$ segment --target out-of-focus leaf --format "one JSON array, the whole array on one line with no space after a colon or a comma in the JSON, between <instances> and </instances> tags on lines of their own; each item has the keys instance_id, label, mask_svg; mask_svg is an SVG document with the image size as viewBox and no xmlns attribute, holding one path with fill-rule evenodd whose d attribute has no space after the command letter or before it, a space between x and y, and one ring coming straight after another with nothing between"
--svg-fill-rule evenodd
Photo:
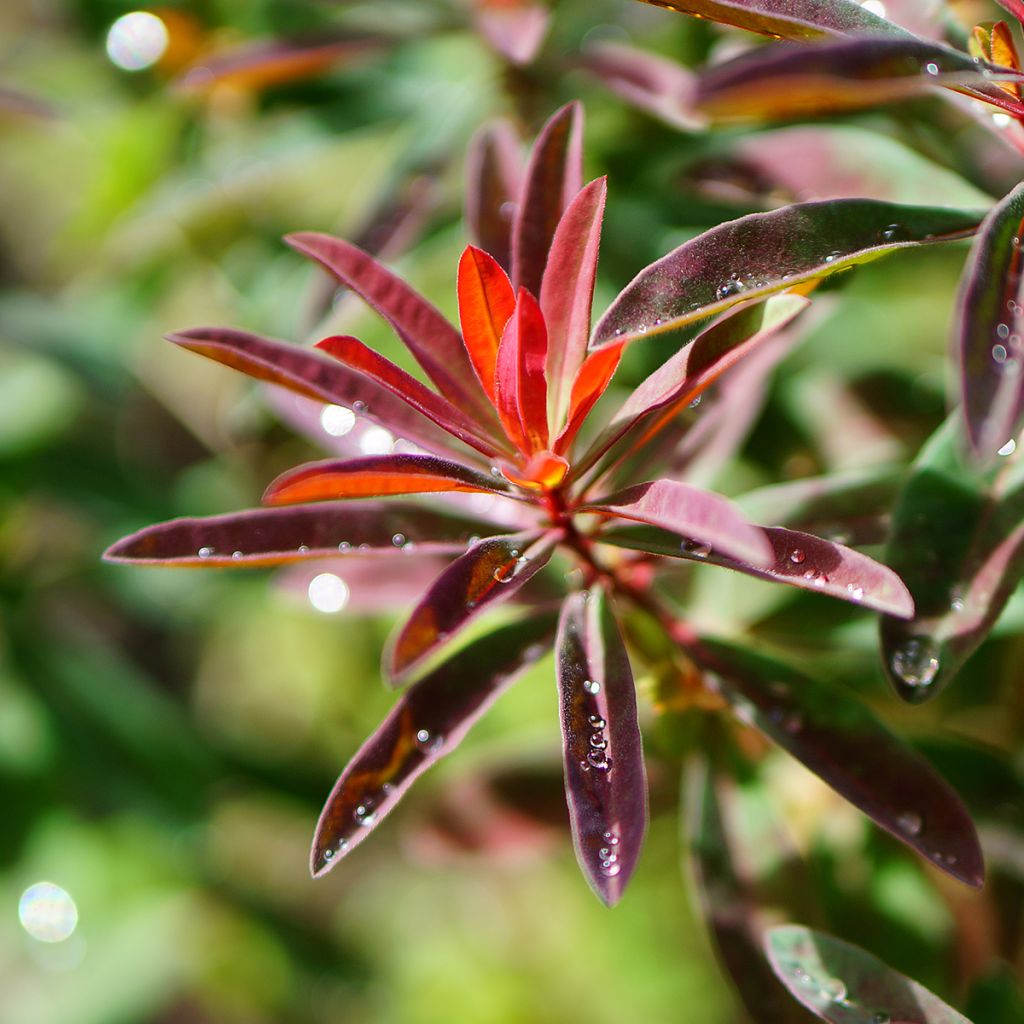
<instances>
[{"instance_id":1,"label":"out-of-focus leaf","mask_svg":"<svg viewBox=\"0 0 1024 1024\"><path fill-rule=\"evenodd\" d=\"M449 566L435 582L388 644L383 660L385 678L393 685L401 684L428 659L482 612L510 598L548 563L556 540L552 535L526 533L513 536L494 537L477 542Z\"/></svg>"},{"instance_id":2,"label":"out-of-focus leaf","mask_svg":"<svg viewBox=\"0 0 1024 1024\"><path fill-rule=\"evenodd\" d=\"M103 555L108 561L175 566L217 566L244 567L274 565L309 558L334 557L348 553L397 553L409 543L425 553L454 553L464 550L468 538L488 533L488 525L472 518L441 513L410 504L343 503L335 505L274 509L259 509L208 517L179 519L147 527L115 543Z\"/></svg>"},{"instance_id":3,"label":"out-of-focus leaf","mask_svg":"<svg viewBox=\"0 0 1024 1024\"><path fill-rule=\"evenodd\" d=\"M587 592L577 592L566 598L560 619L557 647L558 682L565 771L566 797L577 859L594 892L609 907L619 901L637 863L647 824L647 790L633 679L627 653L605 591L599 587Z\"/></svg>"},{"instance_id":4,"label":"out-of-focus leaf","mask_svg":"<svg viewBox=\"0 0 1024 1024\"><path fill-rule=\"evenodd\" d=\"M561 219L554 236L540 291L540 304L548 330L547 370L549 417L552 430L559 431L565 421L574 384L587 354L591 323L591 312L603 217L607 193L607 180L601 177L587 185L571 202Z\"/></svg>"},{"instance_id":5,"label":"out-of-focus leaf","mask_svg":"<svg viewBox=\"0 0 1024 1024\"><path fill-rule=\"evenodd\" d=\"M718 642L702 641L690 651L695 660L716 677L722 692L739 719L757 728L885 829L947 873L971 886L980 887L984 877L983 857L974 825L960 798L923 757L899 740L865 707L838 687L820 683L772 660Z\"/></svg>"},{"instance_id":6,"label":"out-of-focus leaf","mask_svg":"<svg viewBox=\"0 0 1024 1024\"><path fill-rule=\"evenodd\" d=\"M470 469L455 462L428 455L408 454L393 454L342 460L331 460L307 464L285 472L268 486L263 499L267 504L280 505L348 498L364 498L406 494L455 491L497 493L514 496L502 479Z\"/></svg>"},{"instance_id":7,"label":"out-of-focus leaf","mask_svg":"<svg viewBox=\"0 0 1024 1024\"><path fill-rule=\"evenodd\" d=\"M353 337L333 336L319 341L316 347L404 400L408 405L469 446L490 457L498 456L503 451L492 438L485 435L459 408L446 398L431 390L415 378Z\"/></svg>"},{"instance_id":8,"label":"out-of-focus leaf","mask_svg":"<svg viewBox=\"0 0 1024 1024\"><path fill-rule=\"evenodd\" d=\"M969 41L969 49L972 55L989 63L1020 70L1020 65L1015 44L1009 25L1004 21L975 26L972 37ZM1021 95L1020 83L1008 82L999 86L1013 97L1019 99Z\"/></svg>"},{"instance_id":9,"label":"out-of-focus leaf","mask_svg":"<svg viewBox=\"0 0 1024 1024\"><path fill-rule=\"evenodd\" d=\"M470 245L464 252L459 263L457 286L460 318L464 342L479 380L490 400L495 402L495 382L498 350L505 326L515 311L516 297L505 272L492 256Z\"/></svg>"},{"instance_id":10,"label":"out-of-focus leaf","mask_svg":"<svg viewBox=\"0 0 1024 1024\"><path fill-rule=\"evenodd\" d=\"M798 925L783 925L771 929L765 937L765 950L774 972L796 1000L823 1020L838 1024L971 1024L966 1018L918 984L858 947Z\"/></svg>"},{"instance_id":11,"label":"out-of-focus leaf","mask_svg":"<svg viewBox=\"0 0 1024 1024\"><path fill-rule=\"evenodd\" d=\"M491 255L507 272L511 271L511 244L512 222L521 188L523 172L518 140L515 131L507 121L497 120L482 128L471 141L467 157L465 219L471 234L478 246Z\"/></svg>"},{"instance_id":12,"label":"out-of-focus leaf","mask_svg":"<svg viewBox=\"0 0 1024 1024\"><path fill-rule=\"evenodd\" d=\"M1024 0L996 0L996 2L1020 21L1024 25Z\"/></svg>"},{"instance_id":13,"label":"out-of-focus leaf","mask_svg":"<svg viewBox=\"0 0 1024 1024\"><path fill-rule=\"evenodd\" d=\"M299 252L317 262L343 284L356 292L390 324L431 380L448 398L487 423L493 421L493 412L476 376L460 334L434 306L366 252L343 240L312 232L287 235L286 242Z\"/></svg>"},{"instance_id":14,"label":"out-of-focus leaf","mask_svg":"<svg viewBox=\"0 0 1024 1024\"><path fill-rule=\"evenodd\" d=\"M360 411L360 415L429 450L445 454L460 451L449 431L440 429L421 412L380 384L360 373L299 346L228 328L195 328L168 335L168 339L176 344L257 379L278 385L307 398Z\"/></svg>"},{"instance_id":15,"label":"out-of-focus leaf","mask_svg":"<svg viewBox=\"0 0 1024 1024\"><path fill-rule=\"evenodd\" d=\"M548 448L549 440L546 367L548 352L548 336L543 314L536 300L530 292L521 288L511 317L505 326L497 354L495 384L496 407L506 432L523 452L542 452Z\"/></svg>"},{"instance_id":16,"label":"out-of-focus leaf","mask_svg":"<svg viewBox=\"0 0 1024 1024\"><path fill-rule=\"evenodd\" d=\"M1024 230L1024 186L1019 186L996 206L981 225L963 275L954 328L955 346L960 365L963 405L969 441L975 453L983 460L991 460L1002 446L1021 429L1024 412L1024 297L1022 290Z\"/></svg>"},{"instance_id":17,"label":"out-of-focus leaf","mask_svg":"<svg viewBox=\"0 0 1024 1024\"><path fill-rule=\"evenodd\" d=\"M527 64L534 59L546 35L551 15L548 9L530 0L474 0L474 20L478 30L492 48L512 63L519 65Z\"/></svg>"},{"instance_id":18,"label":"out-of-focus leaf","mask_svg":"<svg viewBox=\"0 0 1024 1024\"><path fill-rule=\"evenodd\" d=\"M56 117L57 113L55 109L45 101L8 87L0 86L0 115L13 115L49 119Z\"/></svg>"},{"instance_id":19,"label":"out-of-focus leaf","mask_svg":"<svg viewBox=\"0 0 1024 1024\"><path fill-rule=\"evenodd\" d=\"M311 854L311 870L315 877L321 876L362 841L391 810L416 778L459 744L466 733L520 671L539 659L547 650L555 628L552 616L538 616L501 628L467 646L407 691L374 735L363 746L343 772L327 800L316 829Z\"/></svg>"},{"instance_id":20,"label":"out-of-focus leaf","mask_svg":"<svg viewBox=\"0 0 1024 1024\"><path fill-rule=\"evenodd\" d=\"M552 241L563 213L582 187L582 155L583 109L579 102L573 102L558 110L546 124L536 140L522 186L512 230L512 282L517 287L524 287L537 297L541 294L542 279Z\"/></svg>"},{"instance_id":21,"label":"out-of-focus leaf","mask_svg":"<svg viewBox=\"0 0 1024 1024\"><path fill-rule=\"evenodd\" d=\"M1016 100L997 87L992 97L988 91L993 81L1017 82L1024 79L1018 71L972 60L967 54L924 40L871 38L842 40L810 47L793 43L752 52L706 72L697 82L696 108L716 119L757 117L788 118L867 107L907 98L938 85L985 91L985 98L1012 109Z\"/></svg>"},{"instance_id":22,"label":"out-of-focus leaf","mask_svg":"<svg viewBox=\"0 0 1024 1024\"><path fill-rule=\"evenodd\" d=\"M784 290L911 246L966 237L974 233L985 215L979 212L891 204L865 200L840 200L831 202L800 204L727 222L691 240L640 272L619 296L597 324L592 345L599 346L678 328L747 300Z\"/></svg>"},{"instance_id":23,"label":"out-of-focus leaf","mask_svg":"<svg viewBox=\"0 0 1024 1024\"><path fill-rule=\"evenodd\" d=\"M898 575L886 566L857 551L811 535L777 527L757 528L770 545L772 553L764 567L756 566L709 548L710 541L695 544L695 535L677 530L672 533L649 527L610 529L601 534L601 541L621 547L732 568L747 575L783 583L904 618L910 618L914 613L913 601L906 587Z\"/></svg>"},{"instance_id":24,"label":"out-of-focus leaf","mask_svg":"<svg viewBox=\"0 0 1024 1024\"><path fill-rule=\"evenodd\" d=\"M867 10L856 0L644 0L653 5L775 37L802 40L831 35L906 35L904 30Z\"/></svg>"},{"instance_id":25,"label":"out-of-focus leaf","mask_svg":"<svg viewBox=\"0 0 1024 1024\"><path fill-rule=\"evenodd\" d=\"M680 482L663 479L637 485L598 500L579 506L578 512L597 512L650 525L678 535L682 534L701 545L710 545L738 559L758 565L770 566L773 560L772 550L762 530L748 523L731 502L721 496Z\"/></svg>"},{"instance_id":26,"label":"out-of-focus leaf","mask_svg":"<svg viewBox=\"0 0 1024 1024\"><path fill-rule=\"evenodd\" d=\"M679 129L690 131L701 128L705 120L695 112L696 77L688 68L661 56L626 44L602 41L587 47L580 58L580 64L601 80L604 85L628 102Z\"/></svg>"},{"instance_id":27,"label":"out-of-focus leaf","mask_svg":"<svg viewBox=\"0 0 1024 1024\"><path fill-rule=\"evenodd\" d=\"M985 468L967 465L960 455L960 437L956 415L926 444L895 506L886 556L908 584L917 606L916 616L908 622L886 619L881 623L882 653L887 674L900 696L912 703L921 702L941 691L988 635L1024 573L1024 463L1019 454L1006 457L999 466Z\"/></svg>"}]
</instances>

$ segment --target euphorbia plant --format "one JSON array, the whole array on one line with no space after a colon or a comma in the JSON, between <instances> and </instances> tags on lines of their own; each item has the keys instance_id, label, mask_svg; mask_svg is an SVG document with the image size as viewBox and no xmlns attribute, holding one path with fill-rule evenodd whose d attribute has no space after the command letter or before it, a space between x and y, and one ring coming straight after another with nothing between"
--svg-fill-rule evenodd
<instances>
[{"instance_id":1,"label":"euphorbia plant","mask_svg":"<svg viewBox=\"0 0 1024 1024\"><path fill-rule=\"evenodd\" d=\"M392 452L306 464L279 477L266 492L267 509L154 525L117 543L106 553L110 560L162 565L253 566L327 557L398 559L452 558L389 641L382 673L391 686L410 684L384 723L350 762L328 798L312 844L312 871L321 876L363 840L421 773L450 751L517 673L554 646L563 740L566 793L578 859L595 892L608 904L618 900L637 863L647 821L645 777L631 660L666 656L672 706L733 713L796 757L874 820L947 873L974 886L982 882L982 857L969 815L948 784L854 699L742 647L702 635L687 622L658 577L681 562L705 562L832 597L898 618L913 616L913 601L894 571L845 545L785 526L755 526L727 499L686 482L687 409L727 371L748 365L807 309L810 290L822 277L900 248L969 235L980 220L975 213L861 201L805 204L722 224L641 271L591 330L591 309L606 188L603 178L582 185L582 111L575 103L556 113L541 132L524 171L504 128L487 130L475 147L468 218L478 243L464 251L456 275L461 333L415 291L366 253L343 241L314 233L291 236L288 241L369 302L389 322L424 372L427 384L348 335L323 338L314 351L230 329L199 328L172 335L173 342L254 376L383 425L398 439ZM594 414L628 342L681 328L679 349L609 415ZM488 633L457 646L467 625L503 604L518 609ZM486 510L466 502L466 492L487 496ZM660 459L670 476L649 468ZM501 213L515 203L511 225Z\"/></svg>"}]
</instances>

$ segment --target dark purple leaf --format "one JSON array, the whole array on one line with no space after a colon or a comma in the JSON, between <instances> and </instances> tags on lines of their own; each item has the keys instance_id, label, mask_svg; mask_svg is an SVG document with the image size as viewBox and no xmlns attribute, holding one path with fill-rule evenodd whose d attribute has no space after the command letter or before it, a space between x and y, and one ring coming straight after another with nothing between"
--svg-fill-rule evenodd
<instances>
[{"instance_id":1,"label":"dark purple leaf","mask_svg":"<svg viewBox=\"0 0 1024 1024\"><path fill-rule=\"evenodd\" d=\"M548 650L554 627L551 616L530 618L504 627L468 645L411 688L402 697L374 735L363 746L343 772L327 800L316 829L311 854L311 870L315 878L322 875L356 847L391 810L415 779L459 744L467 732L520 671L536 661Z\"/></svg>"},{"instance_id":2,"label":"dark purple leaf","mask_svg":"<svg viewBox=\"0 0 1024 1024\"><path fill-rule=\"evenodd\" d=\"M557 645L558 682L564 757L566 794L577 861L595 892L607 906L618 902L636 866L647 826L647 789L632 672L623 642L603 588L570 594L562 608Z\"/></svg>"},{"instance_id":3,"label":"dark purple leaf","mask_svg":"<svg viewBox=\"0 0 1024 1024\"><path fill-rule=\"evenodd\" d=\"M349 553L399 553L404 548L439 554L463 551L468 539L495 529L473 518L439 513L418 505L394 503L381 504L364 502L277 509L259 509L202 518L183 518L145 528L115 543L103 555L109 561L172 566L217 566L244 567L274 565L309 558L335 557Z\"/></svg>"},{"instance_id":4,"label":"dark purple leaf","mask_svg":"<svg viewBox=\"0 0 1024 1024\"><path fill-rule=\"evenodd\" d=\"M468 624L484 611L513 597L519 589L547 564L558 536L551 534L525 534L488 538L474 544L442 573L390 641L383 659L385 677L394 686L406 680Z\"/></svg>"},{"instance_id":5,"label":"dark purple leaf","mask_svg":"<svg viewBox=\"0 0 1024 1024\"><path fill-rule=\"evenodd\" d=\"M523 172L518 138L512 126L505 120L496 120L477 133L471 141L467 158L466 179L465 219L471 235L478 246L493 257L507 272L511 272L511 243L512 223L521 187Z\"/></svg>"},{"instance_id":6,"label":"dark purple leaf","mask_svg":"<svg viewBox=\"0 0 1024 1024\"><path fill-rule=\"evenodd\" d=\"M694 659L717 678L723 696L728 700L738 718L760 730L878 824L947 873L971 886L981 887L984 875L982 852L971 817L955 792L918 753L902 743L865 707L840 688L812 680L772 660L716 642L701 642L689 650Z\"/></svg>"},{"instance_id":7,"label":"dark purple leaf","mask_svg":"<svg viewBox=\"0 0 1024 1024\"><path fill-rule=\"evenodd\" d=\"M512 230L512 282L517 288L524 287L535 296L540 296L542 280L551 244L563 213L582 186L582 154L583 108L579 102L573 102L557 111L543 128L534 145L519 199Z\"/></svg>"},{"instance_id":8,"label":"dark purple leaf","mask_svg":"<svg viewBox=\"0 0 1024 1024\"><path fill-rule=\"evenodd\" d=\"M749 299L762 297L836 272L910 246L965 237L973 234L984 215L979 212L897 205L866 200L843 200L802 204L725 223L688 242L640 272L608 309L594 330L594 347L678 328Z\"/></svg>"},{"instance_id":9,"label":"dark purple leaf","mask_svg":"<svg viewBox=\"0 0 1024 1024\"><path fill-rule=\"evenodd\" d=\"M968 1019L947 1005L918 983L897 972L872 955L855 946L799 925L782 925L769 930L765 940L765 950L774 972L795 999L821 1019L832 1024L972 1024Z\"/></svg>"}]
</instances>

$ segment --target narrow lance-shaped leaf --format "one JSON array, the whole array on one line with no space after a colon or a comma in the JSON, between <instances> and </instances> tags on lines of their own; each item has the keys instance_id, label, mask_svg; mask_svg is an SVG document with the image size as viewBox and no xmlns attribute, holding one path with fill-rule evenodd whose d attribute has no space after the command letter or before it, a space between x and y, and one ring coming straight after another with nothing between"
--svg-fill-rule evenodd
<instances>
[{"instance_id":1,"label":"narrow lance-shaped leaf","mask_svg":"<svg viewBox=\"0 0 1024 1024\"><path fill-rule=\"evenodd\" d=\"M869 953L855 946L799 925L781 925L772 929L765 937L765 950L775 974L796 1000L822 1020L836 1024L970 1024L969 1020L916 982L897 972Z\"/></svg>"},{"instance_id":2,"label":"narrow lance-shaped leaf","mask_svg":"<svg viewBox=\"0 0 1024 1024\"><path fill-rule=\"evenodd\" d=\"M868 816L942 870L969 885L980 888L984 875L982 852L971 816L955 792L931 767L925 759L890 733L874 714L840 688L812 680L779 663L718 642L703 641L691 650L693 658L716 677L722 693L732 706L738 718L760 730Z\"/></svg>"},{"instance_id":3,"label":"narrow lance-shaped leaf","mask_svg":"<svg viewBox=\"0 0 1024 1024\"><path fill-rule=\"evenodd\" d=\"M322 875L345 855L353 850L392 809L415 779L459 744L469 729L522 670L546 653L555 629L552 616L538 616L505 626L468 645L407 691L373 736L367 741L345 769L328 798L317 825L311 853L311 869L315 878Z\"/></svg>"},{"instance_id":4,"label":"narrow lance-shaped leaf","mask_svg":"<svg viewBox=\"0 0 1024 1024\"><path fill-rule=\"evenodd\" d=\"M167 338L175 344L244 373L253 378L280 386L310 399L358 411L360 415L429 450L445 454L460 451L455 438L401 398L364 375L303 347L228 328L203 327L173 333Z\"/></svg>"},{"instance_id":5,"label":"narrow lance-shaped leaf","mask_svg":"<svg viewBox=\"0 0 1024 1024\"><path fill-rule=\"evenodd\" d=\"M596 326L592 345L598 346L674 329L753 298L765 296L911 246L966 237L973 234L984 215L979 212L899 205L865 200L840 200L831 202L800 204L727 222L682 245L639 273L614 302Z\"/></svg>"},{"instance_id":6,"label":"narrow lance-shaped leaf","mask_svg":"<svg viewBox=\"0 0 1024 1024\"><path fill-rule=\"evenodd\" d=\"M485 423L493 422L493 413L476 377L460 334L434 306L402 280L367 253L343 240L312 232L288 235L284 240L297 251L319 263L342 283L357 293L389 322L430 379L448 398L476 414Z\"/></svg>"},{"instance_id":7,"label":"narrow lance-shaped leaf","mask_svg":"<svg viewBox=\"0 0 1024 1024\"><path fill-rule=\"evenodd\" d=\"M529 453L547 450L549 442L546 366L548 350L548 335L543 315L537 302L527 290L520 289L513 314L505 327L497 354L495 385L496 406L508 437L515 439L521 451Z\"/></svg>"},{"instance_id":8,"label":"narrow lance-shaped leaf","mask_svg":"<svg viewBox=\"0 0 1024 1024\"><path fill-rule=\"evenodd\" d=\"M613 906L621 897L639 856L647 824L647 787L637 715L635 689L627 653L603 588L571 594L562 608L557 645L558 684L564 757L566 796L577 859L592 888L603 902Z\"/></svg>"},{"instance_id":9,"label":"narrow lance-shaped leaf","mask_svg":"<svg viewBox=\"0 0 1024 1024\"><path fill-rule=\"evenodd\" d=\"M259 509L210 517L178 519L145 528L115 543L103 555L107 561L173 566L214 566L245 567L274 565L310 558L336 557L350 553L398 553L408 545L425 553L454 553L464 550L469 537L495 531L495 527L470 517L437 513L421 506L397 504L360 503L273 509Z\"/></svg>"},{"instance_id":10,"label":"narrow lance-shaped leaf","mask_svg":"<svg viewBox=\"0 0 1024 1024\"><path fill-rule=\"evenodd\" d=\"M459 263L457 284L460 318L464 342L477 375L489 399L495 403L495 378L498 350L504 329L515 310L516 296L504 270L492 256L471 245L464 252Z\"/></svg>"},{"instance_id":11,"label":"narrow lance-shaped leaf","mask_svg":"<svg viewBox=\"0 0 1024 1024\"><path fill-rule=\"evenodd\" d=\"M910 618L914 613L914 604L909 592L897 573L866 555L844 546L815 536L777 527L759 528L773 553L766 565L758 566L726 556L701 538L648 527L610 528L600 535L601 542L632 549L726 567L759 578L787 584L902 618Z\"/></svg>"},{"instance_id":12,"label":"narrow lance-shaped leaf","mask_svg":"<svg viewBox=\"0 0 1024 1024\"><path fill-rule=\"evenodd\" d=\"M1024 25L1024 0L996 0L997 3L1014 16Z\"/></svg>"},{"instance_id":13,"label":"narrow lance-shaped leaf","mask_svg":"<svg viewBox=\"0 0 1024 1024\"><path fill-rule=\"evenodd\" d=\"M914 596L918 611L910 622L886 619L881 624L882 654L886 672L901 698L917 704L941 692L990 632L1024 574L1024 462L1018 454L1007 456L998 466L985 468L966 465L959 452L958 418L955 414L925 446L896 504L887 551L888 560L902 575Z\"/></svg>"},{"instance_id":14,"label":"narrow lance-shaped leaf","mask_svg":"<svg viewBox=\"0 0 1024 1024\"><path fill-rule=\"evenodd\" d=\"M620 363L623 346L611 345L590 353L583 362L570 391L568 409L565 425L554 446L555 452L564 452L569 448L592 409L607 389Z\"/></svg>"},{"instance_id":15,"label":"narrow lance-shaped leaf","mask_svg":"<svg viewBox=\"0 0 1024 1024\"><path fill-rule=\"evenodd\" d=\"M497 119L477 133L470 144L467 157L465 215L467 225L476 244L495 259L507 272L511 272L511 242L512 222L521 187L522 171L518 140L515 131L507 121Z\"/></svg>"},{"instance_id":16,"label":"narrow lance-shaped leaf","mask_svg":"<svg viewBox=\"0 0 1024 1024\"><path fill-rule=\"evenodd\" d=\"M748 523L736 507L724 497L677 481L656 480L631 487L617 493L579 507L578 512L594 512L642 523L687 536L700 544L716 548L737 558L758 565L770 566L773 560L772 550L762 529Z\"/></svg>"},{"instance_id":17,"label":"narrow lance-shaped leaf","mask_svg":"<svg viewBox=\"0 0 1024 1024\"><path fill-rule=\"evenodd\" d=\"M470 622L485 610L514 596L519 589L548 563L557 535L534 533L489 538L476 543L441 574L388 644L383 660L385 676L394 686L403 682Z\"/></svg>"},{"instance_id":18,"label":"narrow lance-shaped leaf","mask_svg":"<svg viewBox=\"0 0 1024 1024\"><path fill-rule=\"evenodd\" d=\"M348 498L361 498L420 493L451 492L455 491L497 493L511 497L516 496L501 478L479 472L451 461L428 455L408 454L393 454L342 460L330 460L307 464L288 471L271 483L264 495L264 502L277 505Z\"/></svg>"},{"instance_id":19,"label":"narrow lance-shaped leaf","mask_svg":"<svg viewBox=\"0 0 1024 1024\"><path fill-rule=\"evenodd\" d=\"M1024 184L1013 191L992 210L980 228L963 275L954 327L954 342L960 366L963 403L969 441L974 452L983 460L991 460L1002 446L1021 429L1024 410L1024 299L1022 292L1022 239L1024 235Z\"/></svg>"},{"instance_id":20,"label":"narrow lance-shaped leaf","mask_svg":"<svg viewBox=\"0 0 1024 1024\"><path fill-rule=\"evenodd\" d=\"M540 295L543 275L552 241L563 212L582 187L582 147L583 111L580 103L574 101L556 112L538 135L524 179L512 231L512 282L517 287L524 287L534 295Z\"/></svg>"},{"instance_id":21,"label":"narrow lance-shaped leaf","mask_svg":"<svg viewBox=\"0 0 1024 1024\"><path fill-rule=\"evenodd\" d=\"M571 202L561 219L553 239L540 290L540 304L548 330L549 344L547 357L548 411L551 430L556 433L561 430L568 412L573 385L586 357L591 325L591 311L600 243L602 221L607 193L607 179L599 178L587 185Z\"/></svg>"},{"instance_id":22,"label":"narrow lance-shaped leaf","mask_svg":"<svg viewBox=\"0 0 1024 1024\"><path fill-rule=\"evenodd\" d=\"M696 108L715 119L769 117L781 119L867 107L904 99L937 86L974 89L999 106L1021 109L1013 97L997 86L989 96L993 81L1018 82L1024 79L1019 72L972 59L969 55L938 44L914 39L845 39L811 47L791 43L750 53L712 69L698 80Z\"/></svg>"}]
</instances>

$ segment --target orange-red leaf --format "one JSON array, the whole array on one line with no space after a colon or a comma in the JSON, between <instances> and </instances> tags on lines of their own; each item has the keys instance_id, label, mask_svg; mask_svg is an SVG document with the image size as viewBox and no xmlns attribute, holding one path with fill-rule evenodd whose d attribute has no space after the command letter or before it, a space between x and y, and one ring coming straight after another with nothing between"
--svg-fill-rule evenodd
<instances>
[{"instance_id":1,"label":"orange-red leaf","mask_svg":"<svg viewBox=\"0 0 1024 1024\"><path fill-rule=\"evenodd\" d=\"M509 437L516 442L525 454L547 449L549 437L547 414L547 390L546 367L548 341L544 317L536 300L526 289L520 289L513 315L506 326L499 346L495 380L496 406Z\"/></svg>"},{"instance_id":2,"label":"orange-red leaf","mask_svg":"<svg viewBox=\"0 0 1024 1024\"><path fill-rule=\"evenodd\" d=\"M556 441L555 450L561 452L567 449L593 407L606 390L619 365L624 345L610 345L591 353L580 368L573 384L566 426Z\"/></svg>"},{"instance_id":3,"label":"orange-red leaf","mask_svg":"<svg viewBox=\"0 0 1024 1024\"><path fill-rule=\"evenodd\" d=\"M465 346L476 373L491 401L495 401L495 375L498 349L505 326L513 314L516 302L515 293L505 272L495 259L479 248L468 246L461 257L458 270L458 295L460 319Z\"/></svg>"}]
</instances>

